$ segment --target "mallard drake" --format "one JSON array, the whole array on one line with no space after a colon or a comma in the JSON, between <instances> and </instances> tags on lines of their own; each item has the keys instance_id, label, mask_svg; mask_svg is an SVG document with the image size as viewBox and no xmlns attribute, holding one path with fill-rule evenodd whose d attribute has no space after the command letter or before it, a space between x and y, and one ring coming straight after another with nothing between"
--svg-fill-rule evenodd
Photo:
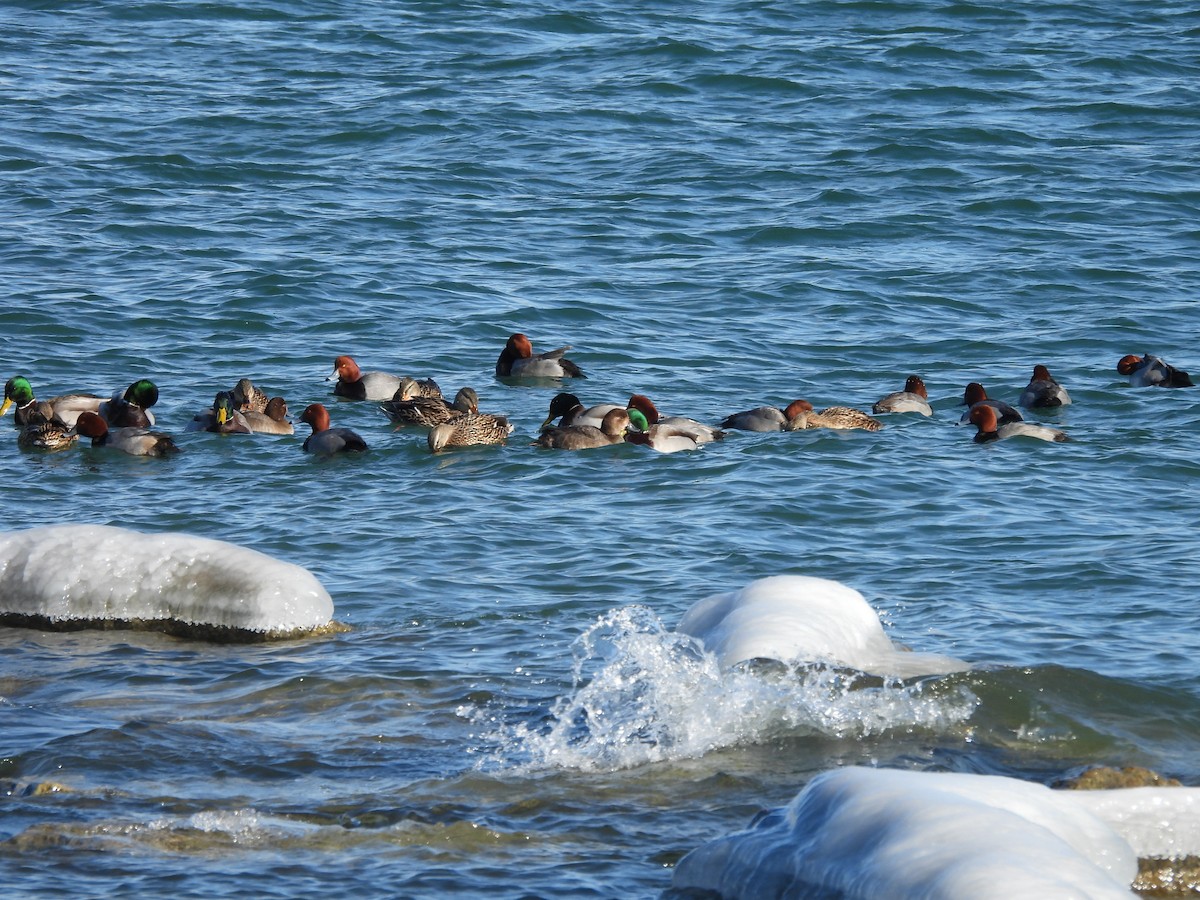
<instances>
[{"instance_id":1,"label":"mallard drake","mask_svg":"<svg viewBox=\"0 0 1200 900\"><path fill-rule=\"evenodd\" d=\"M1034 367L1031 379L1019 398L1018 405L1027 408L1053 408L1070 404L1071 400L1067 392L1051 375L1047 367L1040 364Z\"/></svg>"},{"instance_id":2,"label":"mallard drake","mask_svg":"<svg viewBox=\"0 0 1200 900\"><path fill-rule=\"evenodd\" d=\"M509 338L497 361L495 372L498 377L527 378L560 378L565 377L586 378L584 374L576 364L564 357L565 352L572 348L568 345L546 353L534 355L530 339L522 333L514 333Z\"/></svg>"},{"instance_id":3,"label":"mallard drake","mask_svg":"<svg viewBox=\"0 0 1200 900\"><path fill-rule=\"evenodd\" d=\"M858 429L870 431L878 431L883 427L882 423L863 412L853 408L841 406L836 406L807 414L806 429L822 428L840 430L847 430Z\"/></svg>"},{"instance_id":4,"label":"mallard drake","mask_svg":"<svg viewBox=\"0 0 1200 900\"><path fill-rule=\"evenodd\" d=\"M452 404L439 397L413 396L407 399L395 399L381 403L380 408L391 421L401 426L415 426L431 428L461 415L478 412L478 395L471 387L464 387L457 392Z\"/></svg>"},{"instance_id":5,"label":"mallard drake","mask_svg":"<svg viewBox=\"0 0 1200 900\"><path fill-rule=\"evenodd\" d=\"M41 421L43 417L38 413L33 389L28 379L24 375L11 377L5 385L3 401L0 405L0 416L4 415L10 407L15 407L14 422L16 426L23 427L31 422ZM52 408L52 415L69 427L74 425L79 413L83 411L97 412L106 399L94 394L78 393L57 396L45 402Z\"/></svg>"},{"instance_id":6,"label":"mallard drake","mask_svg":"<svg viewBox=\"0 0 1200 900\"><path fill-rule=\"evenodd\" d=\"M982 443L1022 436L1053 442L1064 442L1069 440L1068 436L1061 430L1042 425L1021 421L998 425L999 418L995 408L984 404L978 404L971 408L970 421L977 426L977 432L972 440L977 443Z\"/></svg>"},{"instance_id":7,"label":"mallard drake","mask_svg":"<svg viewBox=\"0 0 1200 900\"><path fill-rule=\"evenodd\" d=\"M503 444L513 429L506 417L480 413L462 414L429 430L427 441L431 453L436 453L446 448L466 447L478 445L490 445Z\"/></svg>"},{"instance_id":8,"label":"mallard drake","mask_svg":"<svg viewBox=\"0 0 1200 900\"><path fill-rule=\"evenodd\" d=\"M181 451L172 438L164 433L137 427L119 427L110 429L105 419L97 413L85 411L78 416L75 428L79 435L91 438L91 447L107 447L137 456L164 456Z\"/></svg>"},{"instance_id":9,"label":"mallard drake","mask_svg":"<svg viewBox=\"0 0 1200 900\"><path fill-rule=\"evenodd\" d=\"M106 420L111 427L133 427L146 428L155 424L154 414L149 409L157 403L159 396L159 388L149 379L140 379L131 384L123 391L116 391L109 400L101 404L98 411Z\"/></svg>"},{"instance_id":10,"label":"mallard drake","mask_svg":"<svg viewBox=\"0 0 1200 900\"><path fill-rule=\"evenodd\" d=\"M626 409L618 407L611 410L603 417L600 427L584 424L544 428L534 444L546 449L577 450L598 448L624 442L627 431L631 424L630 414Z\"/></svg>"},{"instance_id":11,"label":"mallard drake","mask_svg":"<svg viewBox=\"0 0 1200 900\"><path fill-rule=\"evenodd\" d=\"M548 410L548 414L542 425L543 430L551 425L555 419L560 419L559 426L564 427L579 425L588 425L599 429L604 418L609 412L625 408L617 404L600 404L590 407L585 407L575 394L560 392L551 399Z\"/></svg>"},{"instance_id":12,"label":"mallard drake","mask_svg":"<svg viewBox=\"0 0 1200 900\"><path fill-rule=\"evenodd\" d=\"M249 378L241 378L230 393L235 409L240 412L252 411L259 413L265 413L270 399L265 391L255 386Z\"/></svg>"},{"instance_id":13,"label":"mallard drake","mask_svg":"<svg viewBox=\"0 0 1200 900\"><path fill-rule=\"evenodd\" d=\"M248 434L252 431L243 414L237 411L232 398L229 392L221 391L216 394L212 407L196 414L185 430L189 432L204 431L225 434Z\"/></svg>"},{"instance_id":14,"label":"mallard drake","mask_svg":"<svg viewBox=\"0 0 1200 900\"><path fill-rule=\"evenodd\" d=\"M872 408L874 414L915 412L927 417L932 415L933 411L928 401L927 389L922 378L917 375L910 375L906 380L903 390L891 393L876 401Z\"/></svg>"},{"instance_id":15,"label":"mallard drake","mask_svg":"<svg viewBox=\"0 0 1200 900\"><path fill-rule=\"evenodd\" d=\"M806 427L808 414L813 411L812 404L806 400L798 399L790 403L785 409L763 406L727 416L720 424L720 428L765 432L802 430Z\"/></svg>"},{"instance_id":16,"label":"mallard drake","mask_svg":"<svg viewBox=\"0 0 1200 900\"><path fill-rule=\"evenodd\" d=\"M290 435L294 433L294 425L287 419L288 411L284 397L272 397L267 403L263 412L248 410L241 413L246 424L252 432L259 433L281 435Z\"/></svg>"},{"instance_id":17,"label":"mallard drake","mask_svg":"<svg viewBox=\"0 0 1200 900\"><path fill-rule=\"evenodd\" d=\"M1154 386L1170 388L1194 386L1188 372L1174 368L1158 357L1147 354L1141 357L1134 355L1127 355L1118 361L1117 369L1119 373L1128 377L1131 386L1138 387Z\"/></svg>"},{"instance_id":18,"label":"mallard drake","mask_svg":"<svg viewBox=\"0 0 1200 900\"><path fill-rule=\"evenodd\" d=\"M1012 422L1021 422L1023 418L1020 412L1005 402L989 398L984 387L981 383L973 382L966 385L962 404L968 407L959 420L960 425L969 423L971 414L976 405L981 404L989 406L996 410L999 424L1003 425Z\"/></svg>"},{"instance_id":19,"label":"mallard drake","mask_svg":"<svg viewBox=\"0 0 1200 900\"><path fill-rule=\"evenodd\" d=\"M643 414L651 427L662 426L690 435L699 443L712 442L724 438L724 433L718 428L704 424L694 419L678 416L661 416L655 405L647 395L635 394L628 399L627 408L636 409Z\"/></svg>"},{"instance_id":20,"label":"mallard drake","mask_svg":"<svg viewBox=\"0 0 1200 900\"><path fill-rule=\"evenodd\" d=\"M325 456L343 452L362 452L368 449L366 442L354 431L345 427L332 428L330 424L330 416L328 411L322 404L314 403L305 408L301 415L301 420L311 426L312 432L305 440L302 446L303 451Z\"/></svg>"},{"instance_id":21,"label":"mallard drake","mask_svg":"<svg viewBox=\"0 0 1200 900\"><path fill-rule=\"evenodd\" d=\"M632 428L626 432L625 440L630 443L647 446L660 453L671 453L698 449L701 444L693 435L670 426L658 425L651 426L645 415L637 408L628 408L627 412Z\"/></svg>"},{"instance_id":22,"label":"mallard drake","mask_svg":"<svg viewBox=\"0 0 1200 900\"><path fill-rule=\"evenodd\" d=\"M352 357L343 355L335 358L333 371L325 380L337 379L333 394L351 400L360 400L383 401L392 399L396 392L400 387L401 377L383 372L371 372L363 373Z\"/></svg>"}]
</instances>

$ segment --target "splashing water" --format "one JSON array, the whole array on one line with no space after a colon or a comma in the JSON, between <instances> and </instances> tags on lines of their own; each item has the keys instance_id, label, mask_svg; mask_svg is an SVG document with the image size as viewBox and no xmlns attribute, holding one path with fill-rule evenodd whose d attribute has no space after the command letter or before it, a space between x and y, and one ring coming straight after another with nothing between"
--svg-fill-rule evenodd
<instances>
[{"instance_id":1,"label":"splashing water","mask_svg":"<svg viewBox=\"0 0 1200 900\"><path fill-rule=\"evenodd\" d=\"M723 672L716 657L690 636L669 631L649 608L637 605L617 609L600 618L574 642L573 689L554 703L549 725L539 729L524 723L504 726L493 736L500 748L489 762L538 768L622 769L648 763L698 757L721 747L762 742L782 735L817 734L838 737L870 736L894 729L946 730L967 720L979 702L964 686L942 695L925 689L937 678L904 683L819 664L793 667L771 662L742 665Z\"/></svg>"}]
</instances>

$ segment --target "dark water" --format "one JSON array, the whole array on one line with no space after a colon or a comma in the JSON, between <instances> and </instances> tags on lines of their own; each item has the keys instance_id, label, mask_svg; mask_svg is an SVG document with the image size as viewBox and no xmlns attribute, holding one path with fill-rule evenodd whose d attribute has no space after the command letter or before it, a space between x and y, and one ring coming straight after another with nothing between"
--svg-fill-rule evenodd
<instances>
[{"instance_id":1,"label":"dark water","mask_svg":"<svg viewBox=\"0 0 1200 900\"><path fill-rule=\"evenodd\" d=\"M209 645L148 634L0 631L0 776L12 789L0 819L0 856L10 896L658 896L681 854L790 799L814 773L848 763L1000 773L1046 782L1083 763L1145 764L1197 784L1200 731L1197 392L1131 390L1113 368L1123 354L1149 352L1197 369L1200 13L1182 4L852 2L671 4L22 2L0 8L0 265L7 297L0 318L5 364L46 396L76 389L107 391L144 375L160 384L159 421L186 449L173 461L115 459L90 449L40 456L0 442L4 530L68 521L187 532L243 544L312 569L333 595L345 636L262 647ZM902 685L847 681L837 674L724 673L677 651L668 631L695 599L785 571L838 579L864 592L898 642L971 660L972 672ZM589 377L576 391L589 404L646 392L665 410L711 420L762 403L868 406L918 371L929 386L935 417L891 417L881 433L736 434L697 453L657 456L631 446L576 455L529 448L554 388L501 385L490 374L506 336L516 330L545 350L566 343ZM517 427L508 447L430 457L421 434L394 430L372 404L330 403L335 423L356 427L372 446L366 457L319 462L299 452L299 439L181 434L190 416L243 375L288 398L294 412L328 396L331 359L344 352L374 368L477 388L485 409L509 414ZM1012 402L1035 363L1047 364L1076 402L1040 419L1070 432L1072 443L974 446L955 406L969 380Z\"/></svg>"}]
</instances>

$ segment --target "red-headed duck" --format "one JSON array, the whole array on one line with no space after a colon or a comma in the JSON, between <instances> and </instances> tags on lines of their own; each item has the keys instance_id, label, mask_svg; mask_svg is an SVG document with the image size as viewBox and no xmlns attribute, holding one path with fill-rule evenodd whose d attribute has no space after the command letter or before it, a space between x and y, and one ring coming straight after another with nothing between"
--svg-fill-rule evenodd
<instances>
[{"instance_id":1,"label":"red-headed duck","mask_svg":"<svg viewBox=\"0 0 1200 900\"><path fill-rule=\"evenodd\" d=\"M367 444L359 435L350 429L341 427L337 428L330 427L330 418L328 410L321 404L315 403L307 406L301 415L301 420L311 426L312 432L302 445L302 450L324 456L328 456L341 452L361 452L367 450Z\"/></svg>"},{"instance_id":2,"label":"red-headed duck","mask_svg":"<svg viewBox=\"0 0 1200 900\"><path fill-rule=\"evenodd\" d=\"M571 348L566 346L540 354L534 354L531 342L527 336L521 333L514 333L509 338L497 361L495 372L498 377L527 378L556 378L569 377L582 378L586 377L576 364L564 357L565 352Z\"/></svg>"},{"instance_id":3,"label":"red-headed duck","mask_svg":"<svg viewBox=\"0 0 1200 900\"><path fill-rule=\"evenodd\" d=\"M975 406L979 404L990 406L996 410L999 424L1003 425L1012 422L1021 422L1023 418L1019 411L1007 403L989 398L983 385L977 382L973 382L966 385L962 404L969 408L961 415L958 425L967 424L971 421L970 416Z\"/></svg>"},{"instance_id":4,"label":"red-headed duck","mask_svg":"<svg viewBox=\"0 0 1200 900\"><path fill-rule=\"evenodd\" d=\"M891 413L902 413L915 412L927 417L932 415L933 411L928 401L928 393L923 379L917 375L910 375L906 380L903 390L891 393L878 400L872 407L872 412L876 414Z\"/></svg>"},{"instance_id":5,"label":"red-headed duck","mask_svg":"<svg viewBox=\"0 0 1200 900\"><path fill-rule=\"evenodd\" d=\"M629 413L623 407L616 407L605 414L599 427L588 424L579 424L544 428L534 444L540 447L550 449L575 450L592 449L622 443L631 424Z\"/></svg>"},{"instance_id":6,"label":"red-headed duck","mask_svg":"<svg viewBox=\"0 0 1200 900\"><path fill-rule=\"evenodd\" d=\"M428 433L427 444L433 454L447 448L456 448L483 445L496 445L503 444L513 429L506 417L482 413L471 413L455 417L445 423L433 427Z\"/></svg>"},{"instance_id":7,"label":"red-headed duck","mask_svg":"<svg viewBox=\"0 0 1200 900\"><path fill-rule=\"evenodd\" d=\"M589 407L585 407L575 394L560 392L551 399L548 410L548 415L541 425L544 430L556 419L560 419L559 426L564 427L579 425L588 425L596 428L600 427L605 416L611 411L625 408L617 404L600 404Z\"/></svg>"},{"instance_id":8,"label":"red-headed duck","mask_svg":"<svg viewBox=\"0 0 1200 900\"><path fill-rule=\"evenodd\" d=\"M325 380L338 379L333 392L337 396L352 400L384 401L392 399L401 384L401 377L378 371L363 373L352 357L344 355L335 358L333 371Z\"/></svg>"},{"instance_id":9,"label":"red-headed duck","mask_svg":"<svg viewBox=\"0 0 1200 900\"><path fill-rule=\"evenodd\" d=\"M106 420L97 413L85 411L78 415L75 428L78 434L91 438L91 446L96 447L106 447L121 451L131 455L160 457L181 451L169 435L143 428L133 427L119 427L110 429Z\"/></svg>"},{"instance_id":10,"label":"red-headed duck","mask_svg":"<svg viewBox=\"0 0 1200 900\"><path fill-rule=\"evenodd\" d=\"M453 402L448 404L442 397L409 396L404 399L395 399L382 403L380 408L390 420L400 426L415 426L431 428L461 415L478 412L478 395L471 387L464 387L458 391ZM406 393L402 388L401 394Z\"/></svg>"},{"instance_id":11,"label":"red-headed duck","mask_svg":"<svg viewBox=\"0 0 1200 900\"><path fill-rule=\"evenodd\" d=\"M1068 436L1061 430L1042 425L1020 421L1000 425L998 415L995 408L982 404L976 404L970 412L970 421L977 426L977 432L973 439L977 444L1016 437L1028 437L1046 441L1064 442L1069 440Z\"/></svg>"},{"instance_id":12,"label":"red-headed duck","mask_svg":"<svg viewBox=\"0 0 1200 900\"><path fill-rule=\"evenodd\" d=\"M694 419L678 416L661 416L654 403L646 395L634 394L628 399L627 408L639 410L645 417L651 427L660 426L690 435L699 443L712 442L724 438L724 433L718 428L704 424Z\"/></svg>"},{"instance_id":13,"label":"red-headed duck","mask_svg":"<svg viewBox=\"0 0 1200 900\"><path fill-rule=\"evenodd\" d=\"M1128 377L1131 386L1138 387L1153 386L1171 388L1194 386L1187 372L1174 368L1158 357L1147 354L1141 357L1134 355L1126 355L1118 361L1117 368L1119 373Z\"/></svg>"},{"instance_id":14,"label":"red-headed duck","mask_svg":"<svg viewBox=\"0 0 1200 900\"><path fill-rule=\"evenodd\" d=\"M1070 404L1071 400L1067 392L1051 375L1047 367L1040 364L1034 367L1031 379L1019 399L1019 405L1026 408L1052 408Z\"/></svg>"},{"instance_id":15,"label":"red-headed duck","mask_svg":"<svg viewBox=\"0 0 1200 900\"><path fill-rule=\"evenodd\" d=\"M800 399L792 401L785 409L766 406L755 408L727 416L719 425L724 428L759 432L769 432L802 430L807 427L807 415L813 412L813 405L806 400Z\"/></svg>"}]
</instances>

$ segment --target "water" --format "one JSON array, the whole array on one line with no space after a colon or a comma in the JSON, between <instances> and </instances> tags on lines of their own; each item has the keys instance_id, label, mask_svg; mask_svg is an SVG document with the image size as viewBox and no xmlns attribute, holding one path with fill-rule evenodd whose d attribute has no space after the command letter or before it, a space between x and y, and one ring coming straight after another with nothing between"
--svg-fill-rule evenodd
<instances>
[{"instance_id":1,"label":"water","mask_svg":"<svg viewBox=\"0 0 1200 900\"><path fill-rule=\"evenodd\" d=\"M75 521L187 532L245 545L311 569L331 593L347 635L275 646L218 646L141 633L0 631L0 775L13 789L0 820L0 851L10 896L660 896L682 854L786 802L818 771L850 764L1000 773L1047 782L1085 763L1145 764L1197 784L1200 736L1197 393L1129 389L1113 367L1123 354L1151 352L1196 369L1198 14L1182 4L854 2L665 4L13 2L0 9L0 179L3 360L42 394L111 389L146 375L160 384L159 421L186 449L173 461L114 459L89 449L39 456L3 440L2 528ZM720 672L680 648L670 629L695 599L784 571L839 579L864 592L898 643L971 660L972 672L896 686L828 672ZM506 336L519 330L545 350L568 342L589 379L574 386L588 404L648 393L662 409L713 421L735 410L797 399L865 407L918 371L931 389L935 418L891 417L881 433L736 434L697 453L658 457L632 447L573 455L529 448L554 389L500 385L490 374ZM395 431L371 404L330 403L335 423L357 428L373 447L366 457L319 462L299 452L300 439L181 434L189 417L243 375L288 398L294 413L329 394L324 377L342 352L373 368L477 388L484 409L509 414L518 427L507 448L429 456L421 434ZM1076 403L1041 419L1072 434L1067 445L973 446L955 403L969 380L1013 401L1036 362L1049 365Z\"/></svg>"}]
</instances>

